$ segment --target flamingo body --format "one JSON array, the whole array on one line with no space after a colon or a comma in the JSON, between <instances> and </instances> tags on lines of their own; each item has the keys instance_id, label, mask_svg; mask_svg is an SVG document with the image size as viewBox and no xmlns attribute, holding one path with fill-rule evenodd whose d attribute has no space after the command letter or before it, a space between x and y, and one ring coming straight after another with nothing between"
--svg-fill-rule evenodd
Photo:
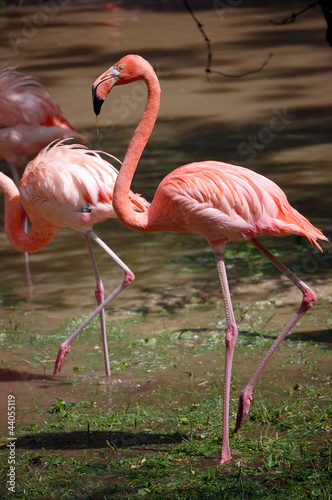
<instances>
[{"instance_id":1,"label":"flamingo body","mask_svg":"<svg viewBox=\"0 0 332 500\"><path fill-rule=\"evenodd\" d=\"M244 240L263 235L278 235L299 234L307 237L320 249L316 239L322 237L322 233L318 230L304 217L290 205L285 194L274 182L259 174L245 168L215 161L205 161L190 164L177 168L163 179L158 187L149 211L148 231L168 230L175 232L191 232L201 234L210 243L221 241Z\"/></svg>"},{"instance_id":2,"label":"flamingo body","mask_svg":"<svg viewBox=\"0 0 332 500\"><path fill-rule=\"evenodd\" d=\"M27 165L20 183L20 191L22 204L29 217L35 218L40 217L59 227L68 227L84 233L92 229L95 224L116 216L112 203L114 185L118 172L110 163L102 159L98 153L87 149L83 146L64 144L60 142L41 151L39 155ZM148 202L131 192L131 197L135 210L145 210Z\"/></svg>"},{"instance_id":3,"label":"flamingo body","mask_svg":"<svg viewBox=\"0 0 332 500\"><path fill-rule=\"evenodd\" d=\"M299 234L307 237L317 248L322 249L316 240L328 240L321 231L313 226L310 222L289 204L285 194L274 182L248 169L215 161L208 161L193 163L177 168L163 179L148 210L141 213L134 213L131 207L129 193L132 180L142 153L152 131L158 114L161 92L158 79L151 65L140 56L131 54L124 57L96 79L93 85L93 102L96 115L100 112L101 107L107 96L115 86L128 84L138 80L144 80L148 90L148 98L143 115L130 142L114 187L113 206L121 222L126 226L143 232L160 231L189 232L198 233L205 237L214 252L224 301L227 325L225 340L226 349L223 402L223 421L222 444L220 463L224 463L232 459L229 444L229 406L232 364L235 345L238 332L230 295L224 258L225 245L228 241L249 239L271 262L295 284L303 294L301 305L274 342L240 396L236 427L236 431L240 428L249 410L253 389L265 366L283 339L290 334L293 327L312 305L316 300L316 294L255 238L264 235L278 235Z\"/></svg>"},{"instance_id":4,"label":"flamingo body","mask_svg":"<svg viewBox=\"0 0 332 500\"><path fill-rule=\"evenodd\" d=\"M27 157L38 155L40 150L56 139L67 138L74 138L81 142L87 141L85 137L76 131L68 121L63 117L60 107L40 82L31 76L23 74L12 67L2 66L0 70L0 158L4 158L11 166L21 167Z\"/></svg>"}]
</instances>

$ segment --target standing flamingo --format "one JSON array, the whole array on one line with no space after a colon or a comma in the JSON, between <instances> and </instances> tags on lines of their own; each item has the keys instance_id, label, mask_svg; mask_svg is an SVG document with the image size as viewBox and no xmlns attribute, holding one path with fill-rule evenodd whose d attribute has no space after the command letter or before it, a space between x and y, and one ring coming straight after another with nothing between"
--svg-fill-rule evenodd
<instances>
[{"instance_id":1,"label":"standing flamingo","mask_svg":"<svg viewBox=\"0 0 332 500\"><path fill-rule=\"evenodd\" d=\"M100 314L106 376L110 376L110 370L107 346L104 307L109 302L134 280L134 274L117 256L92 230L94 224L116 216L112 205L113 189L118 172L111 164L101 158L98 152L89 150L83 146L71 144L63 144L63 140L50 145L40 152L37 157L28 164L21 179L19 190L13 181L0 171L0 188L5 194L5 232L11 244L19 251L33 253L48 245L63 227L68 227L84 233L97 283L95 293L99 306L69 338L61 344L55 365L54 374L61 369L66 355L70 349L71 343L96 314ZM123 282L104 300L104 291L90 241L93 240L107 252L126 274ZM145 211L148 203L137 194L130 193L132 210ZM32 224L32 231L28 235L23 229L21 223L21 202Z\"/></svg>"},{"instance_id":2,"label":"standing flamingo","mask_svg":"<svg viewBox=\"0 0 332 500\"><path fill-rule=\"evenodd\" d=\"M148 88L148 98L142 118L130 142L114 188L113 206L118 217L124 226L144 232L168 231L197 233L205 237L215 255L226 312L227 328L225 339L226 347L223 402L223 421L222 444L220 463L224 463L232 459L229 446L229 403L232 362L236 338L238 333L229 290L224 259L225 244L232 240L250 240L266 257L298 287L303 294L303 300L298 310L280 334L245 389L241 394L237 420L237 429L242 424L249 409L253 388L261 372L279 344L290 332L292 328L317 299L315 293L265 248L255 237L263 235L278 235L299 234L305 236L321 250L316 239L327 240L325 236L297 211L291 207L283 191L272 181L245 168L215 161L208 161L192 163L178 168L165 177L159 185L149 209L143 213L134 213L129 202L129 190L138 162L153 129L158 112L161 92L158 79L151 65L139 55L127 55L101 75L93 84L93 99L95 114L99 115L102 104L114 86L127 84L142 79Z\"/></svg>"},{"instance_id":3,"label":"standing flamingo","mask_svg":"<svg viewBox=\"0 0 332 500\"><path fill-rule=\"evenodd\" d=\"M75 130L72 126L63 116L59 106L40 82L33 77L17 71L15 67L2 66L0 70L0 158L5 159L10 166L14 180L18 187L21 173L26 158L35 156L53 140L71 137L76 139L80 142L85 142L86 138Z\"/></svg>"}]
</instances>

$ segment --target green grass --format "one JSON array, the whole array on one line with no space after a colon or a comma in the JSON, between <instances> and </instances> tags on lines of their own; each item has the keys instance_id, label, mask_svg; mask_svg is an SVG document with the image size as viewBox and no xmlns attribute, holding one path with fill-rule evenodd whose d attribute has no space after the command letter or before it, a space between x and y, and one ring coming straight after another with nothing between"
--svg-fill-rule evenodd
<instances>
[{"instance_id":1,"label":"green grass","mask_svg":"<svg viewBox=\"0 0 332 500\"><path fill-rule=\"evenodd\" d=\"M331 476L332 471L330 427L332 411L328 373L324 367L331 354L327 349L310 341L285 341L277 352L271 376L263 378L255 391L249 415L239 433L231 433L230 444L234 461L220 466L218 462L221 447L222 419L221 384L222 366L218 361L224 349L222 327L200 329L164 330L148 337L136 336L136 340L128 343L127 339L135 324L145 328L147 322L155 320L138 314L117 322L112 327L110 350L116 350L117 360L112 360L113 378L128 376L127 383L108 386L89 384L75 375L77 367L61 389L61 396L54 397L52 401L43 393L28 406L17 408L16 474L17 482L15 495L4 489L3 498L42 499L119 499L126 498L179 499L332 499ZM274 331L253 328L239 335L237 346L239 364L235 364L232 385L230 419L233 426L236 416L238 395L247 376L242 373L243 363L256 365L255 355L267 350L276 335ZM5 435L0 450L1 463L0 482L5 485L8 468L8 452ZM297 372L292 381L280 382L278 376L295 364ZM97 323L91 326L90 336L99 327ZM91 357L87 356L86 363L91 367ZM206 355L211 362L205 367ZM84 374L84 366L78 368ZM162 372L167 379L160 378Z\"/></svg>"},{"instance_id":2,"label":"green grass","mask_svg":"<svg viewBox=\"0 0 332 500\"><path fill-rule=\"evenodd\" d=\"M17 485L15 498L101 498L149 497L156 499L223 498L227 499L250 498L278 499L331 498L331 443L329 439L332 408L325 405L329 392L327 384L319 384L314 387L288 387L275 389L275 402L269 403L257 393L252 411L240 433L230 436L234 461L222 466L217 465L221 442L221 402L219 397L203 398L193 391L191 403L179 404L180 395L173 389L160 398L159 408L137 401L106 412L104 406L98 403L96 398L69 403L58 397L47 409L36 408L34 412L36 421L35 429L31 424L20 425L19 437L16 443L16 462ZM5 481L7 469L7 451L4 447L1 452L2 457L1 481ZM237 405L233 400L231 412L233 420ZM4 498L9 497L5 489ZM29 409L20 411L31 413Z\"/></svg>"}]
</instances>

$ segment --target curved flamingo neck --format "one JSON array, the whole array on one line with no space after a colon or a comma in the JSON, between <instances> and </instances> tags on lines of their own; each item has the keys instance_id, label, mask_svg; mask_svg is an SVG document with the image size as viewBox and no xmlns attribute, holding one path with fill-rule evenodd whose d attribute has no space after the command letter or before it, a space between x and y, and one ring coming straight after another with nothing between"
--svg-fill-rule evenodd
<instances>
[{"instance_id":1,"label":"curved flamingo neck","mask_svg":"<svg viewBox=\"0 0 332 500\"><path fill-rule=\"evenodd\" d=\"M134 212L130 205L129 193L132 180L142 153L151 134L159 111L160 97L161 91L158 79L153 69L150 65L146 65L142 78L147 86L148 92L148 97L145 109L139 124L136 129L127 149L124 160L117 178L114 189L113 198L113 206L118 217L122 224L131 228L143 231L148 229L148 211L142 213Z\"/></svg>"},{"instance_id":2,"label":"curved flamingo neck","mask_svg":"<svg viewBox=\"0 0 332 500\"><path fill-rule=\"evenodd\" d=\"M3 191L5 199L5 215L4 219L5 225L5 232L8 239L14 248L19 251L31 253L36 252L48 244L55 236L59 232L61 228L52 225L43 219L34 221L32 219L32 231L28 234L22 229L21 218L21 209L20 195L17 187L11 179L0 171L0 189Z\"/></svg>"}]
</instances>

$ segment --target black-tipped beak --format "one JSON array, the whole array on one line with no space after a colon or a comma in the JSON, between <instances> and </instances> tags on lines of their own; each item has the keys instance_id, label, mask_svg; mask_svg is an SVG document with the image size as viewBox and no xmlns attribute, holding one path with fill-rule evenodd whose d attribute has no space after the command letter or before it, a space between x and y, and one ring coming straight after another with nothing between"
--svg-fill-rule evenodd
<instances>
[{"instance_id":1,"label":"black-tipped beak","mask_svg":"<svg viewBox=\"0 0 332 500\"><path fill-rule=\"evenodd\" d=\"M94 112L97 117L100 113L101 108L104 102L104 99L98 97L96 93L96 92L98 85L94 86L92 86L92 96Z\"/></svg>"}]
</instances>

